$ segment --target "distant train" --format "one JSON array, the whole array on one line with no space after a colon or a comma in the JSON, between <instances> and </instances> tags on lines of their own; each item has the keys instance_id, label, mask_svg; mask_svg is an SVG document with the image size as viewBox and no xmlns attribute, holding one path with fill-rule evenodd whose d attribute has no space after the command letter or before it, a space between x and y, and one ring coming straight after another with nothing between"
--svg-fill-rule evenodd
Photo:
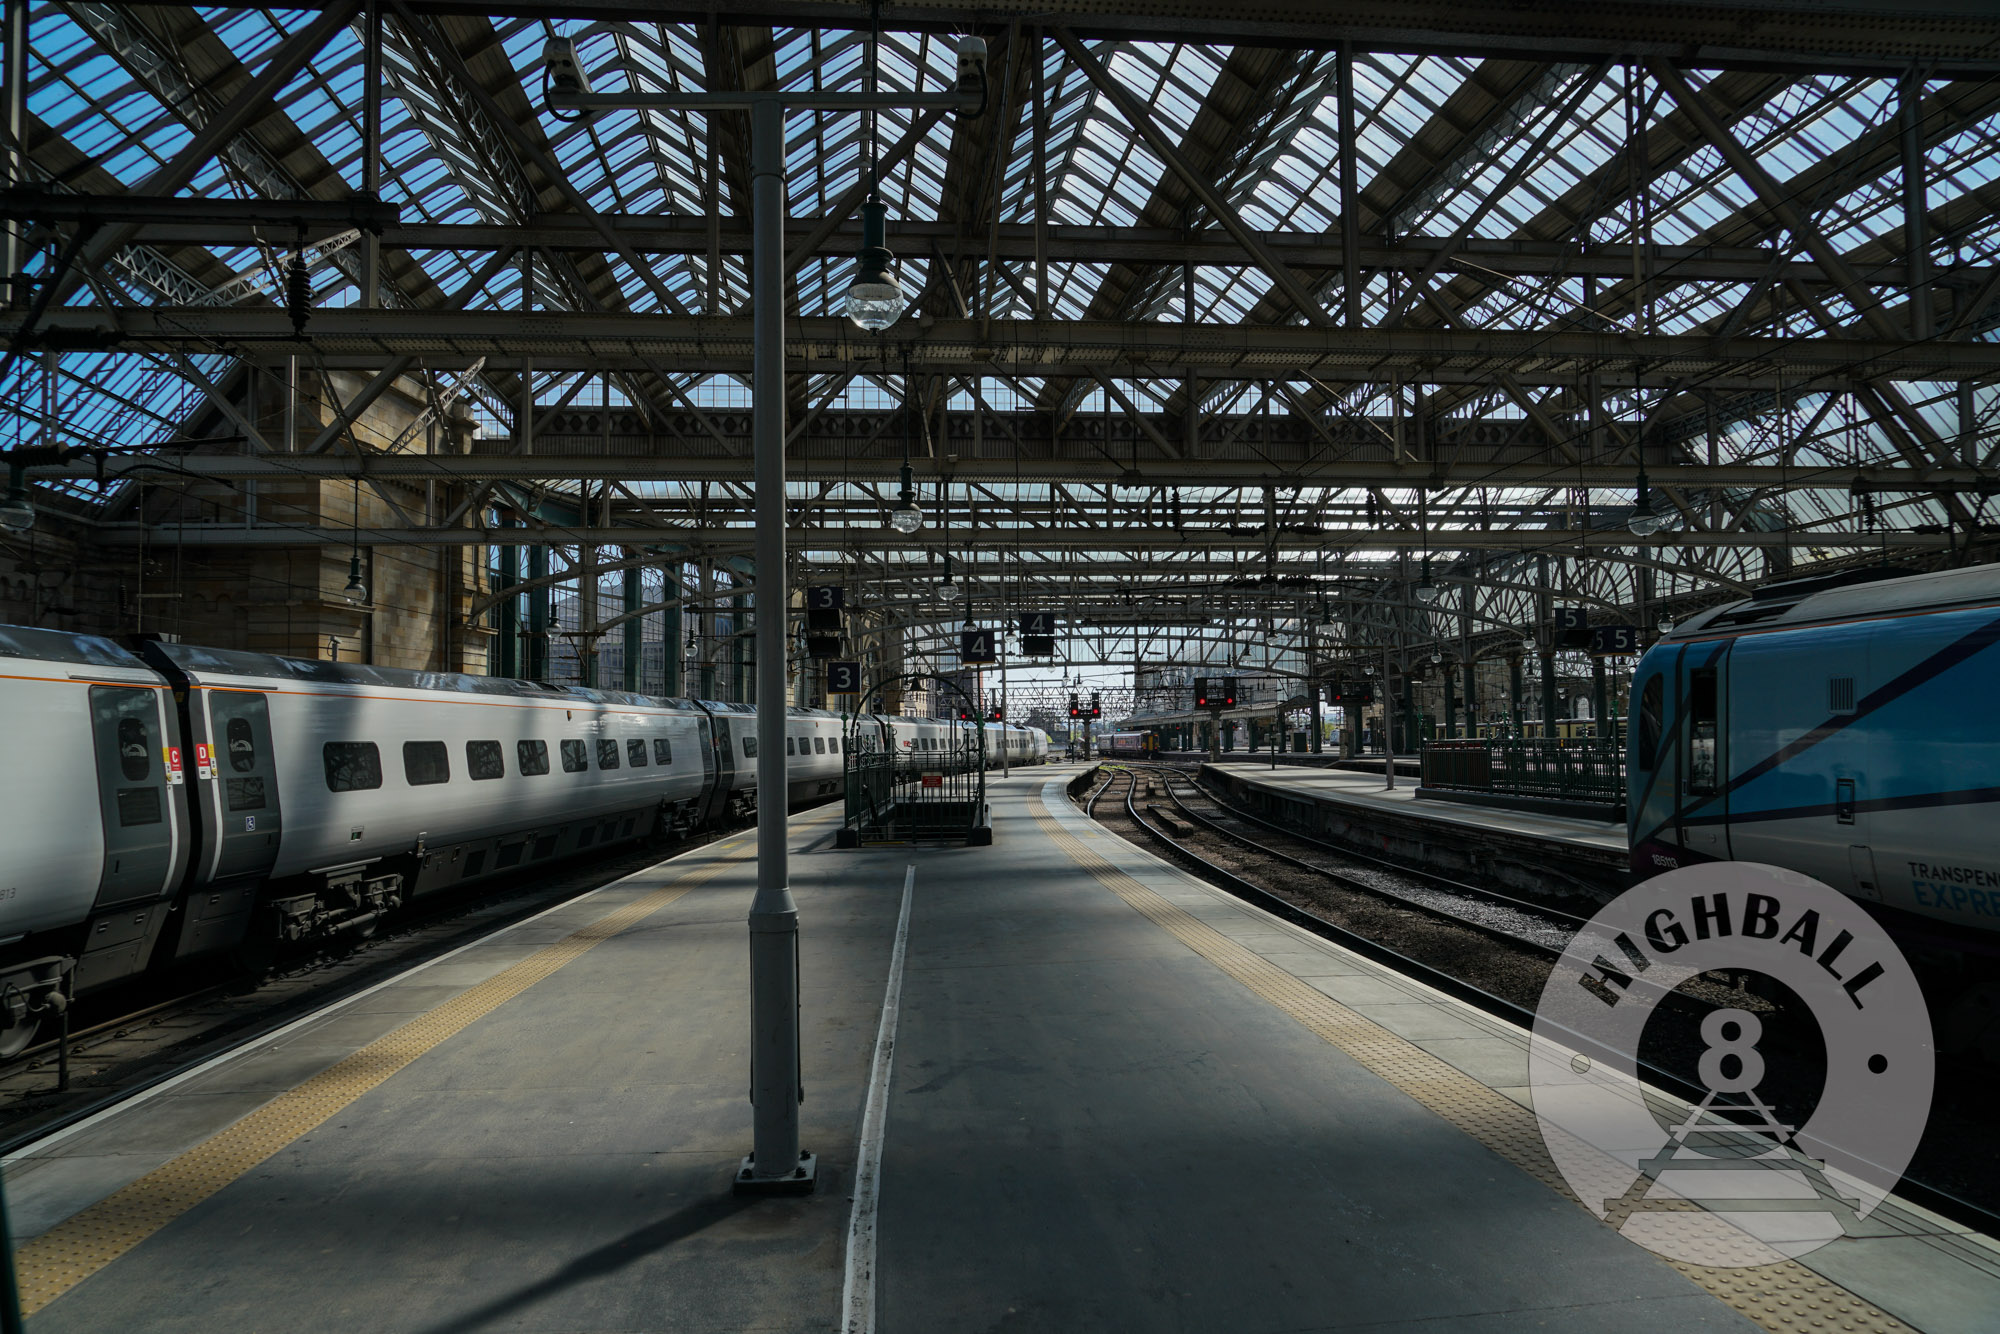
<instances>
[{"instance_id":1,"label":"distant train","mask_svg":"<svg viewBox=\"0 0 2000 1334\"><path fill-rule=\"evenodd\" d=\"M1158 751L1158 738L1155 733L1146 731L1100 733L1096 736L1095 741L1099 755L1110 757L1150 757Z\"/></svg>"},{"instance_id":2,"label":"distant train","mask_svg":"<svg viewBox=\"0 0 2000 1334\"><path fill-rule=\"evenodd\" d=\"M0 718L18 763L0 767L0 803L10 831L0 850L0 1058L22 1050L63 996L85 993L180 960L234 950L256 958L284 942L363 931L416 898L504 872L647 836L679 836L756 810L756 713L750 706L318 661L0 626ZM846 742L841 720L820 710L787 709L788 802L828 797L840 791ZM973 724L887 717L857 720L855 744L917 756L944 750ZM1046 733L988 723L981 730L990 767L1046 760Z\"/></svg>"},{"instance_id":3,"label":"distant train","mask_svg":"<svg viewBox=\"0 0 2000 1334\"><path fill-rule=\"evenodd\" d=\"M1981 931L2000 931L2000 840L1993 822L2000 814L2000 567L1984 566L1887 580L1802 580L1765 586L1750 598L1706 612L1677 627L1643 657L1634 676L1627 772L1632 863L1640 875L1712 860L1758 861L1799 871L1860 899Z\"/></svg>"}]
</instances>

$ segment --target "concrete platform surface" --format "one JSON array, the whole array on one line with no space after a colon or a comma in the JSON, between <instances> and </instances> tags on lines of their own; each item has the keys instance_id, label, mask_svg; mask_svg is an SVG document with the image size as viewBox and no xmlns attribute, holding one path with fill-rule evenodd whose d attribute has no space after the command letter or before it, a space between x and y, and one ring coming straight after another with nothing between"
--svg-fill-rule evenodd
<instances>
[{"instance_id":1,"label":"concrete platform surface","mask_svg":"<svg viewBox=\"0 0 2000 1334\"><path fill-rule=\"evenodd\" d=\"M1584 850L1624 855L1628 846L1626 827L1622 822L1601 821L1417 798L1415 780L1399 779L1397 788L1386 789L1384 775L1334 769L1272 767L1267 764L1225 762L1208 766L1229 775L1232 780L1307 800L1336 802L1483 832L1519 835L1573 845Z\"/></svg>"},{"instance_id":2,"label":"concrete platform surface","mask_svg":"<svg viewBox=\"0 0 2000 1334\"><path fill-rule=\"evenodd\" d=\"M745 920L754 872L746 835L671 860L378 989L9 1161L6 1176L35 1334L119 1330L469 1334L473 1331L837 1330L846 1327L847 1246L859 1137L908 866L916 868L883 1137L872 1327L887 1331L1732 1330L1787 1328L1622 1238L1549 1185L1526 1150L1478 1129L1522 1121L1526 1058L1520 1032L1229 898L1084 822L1063 799L1061 766L993 783L993 848L832 851L825 815L794 821L792 875L803 921L804 1142L822 1157L817 1195L746 1203L728 1193L732 1169L749 1144ZM1885 1328L1874 1306L1940 1334L1986 1329L2000 1304L2000 1250L1918 1211L1880 1212L1882 1235L1827 1247L1819 1271L1787 1266L1786 1289Z\"/></svg>"}]
</instances>

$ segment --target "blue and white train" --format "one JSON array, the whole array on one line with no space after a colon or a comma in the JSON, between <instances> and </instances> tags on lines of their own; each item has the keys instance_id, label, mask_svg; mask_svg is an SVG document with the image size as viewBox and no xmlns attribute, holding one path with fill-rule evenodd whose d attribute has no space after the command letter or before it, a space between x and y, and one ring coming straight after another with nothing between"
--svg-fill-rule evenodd
<instances>
[{"instance_id":1,"label":"blue and white train","mask_svg":"<svg viewBox=\"0 0 2000 1334\"><path fill-rule=\"evenodd\" d=\"M188 958L234 951L256 958L282 942L364 931L411 900L505 872L648 836L678 836L756 810L756 711L746 706L476 676L418 672L0 626L0 724L16 763L0 766L0 803L9 832L0 845L0 1058L20 1051L64 999ZM842 720L824 711L789 708L786 729L788 800L796 805L840 792L845 742ZM944 748L950 735L973 725L895 717L858 730L911 755ZM1040 763L1048 738L1037 730L991 725L984 729L989 765Z\"/></svg>"},{"instance_id":2,"label":"blue and white train","mask_svg":"<svg viewBox=\"0 0 2000 1334\"><path fill-rule=\"evenodd\" d=\"M2000 830L2000 739L2000 565L1897 578L1801 580L1761 587L1751 598L1703 613L1663 636L1636 668L1627 769L1633 869L1641 875L1712 860L1758 861L1800 871L1859 899L1975 931L2000 931Z\"/></svg>"}]
</instances>

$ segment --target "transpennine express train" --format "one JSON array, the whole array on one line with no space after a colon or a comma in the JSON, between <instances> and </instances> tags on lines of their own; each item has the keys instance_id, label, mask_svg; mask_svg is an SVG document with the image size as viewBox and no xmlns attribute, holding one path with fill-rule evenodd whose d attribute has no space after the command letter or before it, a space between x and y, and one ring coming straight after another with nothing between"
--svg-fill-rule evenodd
<instances>
[{"instance_id":1,"label":"transpennine express train","mask_svg":"<svg viewBox=\"0 0 2000 1334\"><path fill-rule=\"evenodd\" d=\"M652 835L676 836L756 810L756 715L752 707L490 678L323 662L0 626L0 718L17 763L0 767L0 804L10 831L0 849L0 1058L25 1048L64 990L78 995L181 960L232 950L255 960L284 942L364 930L414 898L525 866ZM843 781L843 723L828 712L791 708L785 733L790 802L834 796ZM886 738L912 756L941 749L967 723L879 717L857 729L870 749ZM1035 729L984 725L988 764L1044 762L1048 737Z\"/></svg>"},{"instance_id":2,"label":"transpennine express train","mask_svg":"<svg viewBox=\"0 0 2000 1334\"><path fill-rule=\"evenodd\" d=\"M1628 807L1634 870L1643 875L1711 860L1757 861L1793 869L1863 900L1979 931L2000 931L2000 802L2000 565L1865 582L1802 580L1766 586L1747 599L1703 613L1665 635L1636 668L1628 759Z\"/></svg>"}]
</instances>

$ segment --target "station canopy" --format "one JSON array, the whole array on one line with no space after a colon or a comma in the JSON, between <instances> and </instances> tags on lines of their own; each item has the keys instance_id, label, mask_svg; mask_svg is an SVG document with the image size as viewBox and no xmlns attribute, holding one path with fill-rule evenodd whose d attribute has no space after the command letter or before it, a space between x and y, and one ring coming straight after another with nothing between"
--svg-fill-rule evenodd
<instances>
[{"instance_id":1,"label":"station canopy","mask_svg":"<svg viewBox=\"0 0 2000 1334\"><path fill-rule=\"evenodd\" d=\"M41 280L76 243L55 302L9 360L1 447L64 444L119 452L32 473L38 501L118 522L140 478L249 475L244 407L275 402L299 373L357 398L384 371L471 418L477 438L456 483L571 502L582 539L749 551L749 160L742 114L653 109L567 117L545 106L544 43L571 37L598 92L864 88L945 89L968 29L989 42L985 114L794 112L785 123L791 499L803 567L937 620L1054 605L1112 661L1179 652L1233 661L1262 635L1517 634L1545 595L1623 615L1675 615L1775 576L1868 561L1949 563L1986 542L2000 376L2000 22L1920 1L1885 19L1843 4L1839 23L1775 3L1744 24L1701 6L1662 5L1644 41L1605 6L1550 4L1510 26L1475 4L1249 6L1239 22L1184 20L1182 4L945 7L827 4L679 5L381 4L380 76L368 73L368 8L237 9L40 0L30 6L26 154L16 185L90 198L167 191L190 201L350 200L370 187L401 212L379 237L323 217L305 227L185 215L133 225L33 227L25 272ZM909 311L879 335L844 319L872 162ZM352 476L360 454L341 438L263 463L314 476ZM927 524L907 537L884 523L907 454ZM296 340L283 314L293 254L309 264L311 317ZM530 401L538 448L517 449Z\"/></svg>"}]
</instances>

